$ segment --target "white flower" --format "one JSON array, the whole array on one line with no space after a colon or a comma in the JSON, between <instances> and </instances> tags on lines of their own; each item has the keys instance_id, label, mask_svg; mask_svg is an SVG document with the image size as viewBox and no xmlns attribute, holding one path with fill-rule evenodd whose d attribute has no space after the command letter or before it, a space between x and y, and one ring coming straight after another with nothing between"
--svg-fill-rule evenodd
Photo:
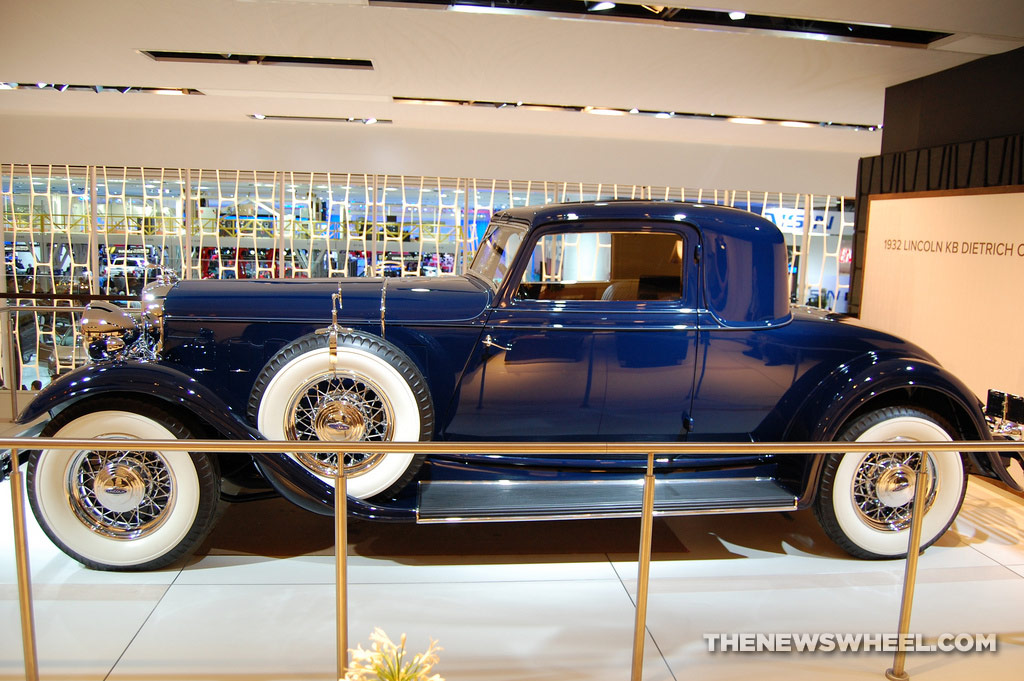
<instances>
[{"instance_id":1,"label":"white flower","mask_svg":"<svg viewBox=\"0 0 1024 681\"><path fill-rule=\"evenodd\" d=\"M432 638L426 652L415 655L411 661L406 661L406 634L403 633L397 646L380 628L375 628L370 637L372 644L368 651L360 646L350 651L352 662L347 671L343 681L445 681L439 674L429 675L434 666L439 662L438 652L443 649Z\"/></svg>"}]
</instances>

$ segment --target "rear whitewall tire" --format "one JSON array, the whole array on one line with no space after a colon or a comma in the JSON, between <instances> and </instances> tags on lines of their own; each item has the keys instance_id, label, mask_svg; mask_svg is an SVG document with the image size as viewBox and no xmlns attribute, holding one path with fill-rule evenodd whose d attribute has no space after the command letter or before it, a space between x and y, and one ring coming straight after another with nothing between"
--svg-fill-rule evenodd
<instances>
[{"instance_id":1,"label":"rear whitewall tire","mask_svg":"<svg viewBox=\"0 0 1024 681\"><path fill-rule=\"evenodd\" d=\"M917 468L917 459L910 455L889 456L881 447L878 452L829 455L826 460L814 510L826 533L843 548L854 556L872 559L899 558L906 555L909 535L909 509L914 486L889 495L900 494L898 501L906 504L885 506L877 503L878 470L888 468L890 478L898 478L905 470ZM924 410L908 407L890 407L863 415L848 426L837 440L863 442L946 442L954 440L954 430L936 415ZM956 452L926 452L929 488L926 499L926 512L922 526L921 546L926 547L935 542L951 525L960 509L966 489L967 478L961 455ZM907 463L899 464L900 457L910 457ZM873 501L865 490L875 492Z\"/></svg>"}]
</instances>

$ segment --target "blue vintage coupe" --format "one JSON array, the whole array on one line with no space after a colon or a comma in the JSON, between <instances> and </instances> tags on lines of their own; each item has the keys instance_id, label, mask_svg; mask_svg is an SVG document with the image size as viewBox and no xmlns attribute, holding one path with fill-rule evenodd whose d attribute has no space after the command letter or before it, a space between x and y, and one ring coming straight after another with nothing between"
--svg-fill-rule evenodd
<instances>
[{"instance_id":1,"label":"blue vintage coupe","mask_svg":"<svg viewBox=\"0 0 1024 681\"><path fill-rule=\"evenodd\" d=\"M360 441L570 441L574 442L935 441L991 438L978 398L916 345L836 316L790 309L785 241L774 224L747 212L698 204L628 201L518 208L496 213L465 276L389 279L184 281L150 288L145 309L137 317L107 304L95 304L81 322L93 361L45 388L20 417L24 423L51 413L43 435L73 438L202 438L337 441L339 453L260 456L140 451L123 441L116 450L36 451L28 459L29 501L41 525L57 546L84 564L99 569L135 570L162 567L190 552L208 532L227 490L271 490L310 510L327 514L333 511L333 480L340 458L346 466L351 512L367 518L424 522L616 517L639 513L641 462L635 458L504 455L433 455L344 453ZM925 543L934 542L952 523L964 496L968 469L1009 480L998 455L896 454L881 448L876 453L817 456L683 456L658 462L657 511L663 515L813 509L828 535L855 557L884 558L903 555L919 456L927 456Z\"/></svg>"}]
</instances>

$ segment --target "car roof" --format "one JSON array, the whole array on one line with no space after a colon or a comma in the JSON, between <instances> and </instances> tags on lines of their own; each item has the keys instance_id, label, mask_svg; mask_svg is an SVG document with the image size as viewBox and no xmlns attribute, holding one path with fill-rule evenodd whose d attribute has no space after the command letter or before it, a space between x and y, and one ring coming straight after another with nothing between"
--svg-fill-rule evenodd
<instances>
[{"instance_id":1,"label":"car roof","mask_svg":"<svg viewBox=\"0 0 1024 681\"><path fill-rule=\"evenodd\" d=\"M696 228L708 256L703 259L706 280L708 309L726 326L760 326L786 323L790 320L788 284L788 259L784 236L774 223L753 213L728 207L696 203L623 200L529 206L504 210L494 215L492 223L525 223L531 231L548 224L581 221L628 221L642 229L647 221L688 224Z\"/></svg>"},{"instance_id":2,"label":"car roof","mask_svg":"<svg viewBox=\"0 0 1024 681\"><path fill-rule=\"evenodd\" d=\"M495 214L494 220L511 220L523 222L536 226L547 223L577 220L594 220L643 219L673 221L685 221L701 226L713 224L730 225L770 222L748 211L711 204L665 201L611 200L603 201L539 205L505 209Z\"/></svg>"}]
</instances>

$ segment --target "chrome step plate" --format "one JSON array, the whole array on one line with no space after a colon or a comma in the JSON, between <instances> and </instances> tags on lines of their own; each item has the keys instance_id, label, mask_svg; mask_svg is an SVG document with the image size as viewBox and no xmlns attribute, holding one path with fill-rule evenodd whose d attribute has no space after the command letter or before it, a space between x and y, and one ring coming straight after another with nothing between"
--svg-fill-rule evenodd
<instances>
[{"instance_id":1,"label":"chrome step plate","mask_svg":"<svg viewBox=\"0 0 1024 681\"><path fill-rule=\"evenodd\" d=\"M631 517L640 515L643 495L643 478L628 480L539 481L428 481L420 483L417 523L476 522ZM663 516L676 515L796 510L798 498L771 478L730 478L726 479L657 480L655 484L655 515Z\"/></svg>"}]
</instances>

